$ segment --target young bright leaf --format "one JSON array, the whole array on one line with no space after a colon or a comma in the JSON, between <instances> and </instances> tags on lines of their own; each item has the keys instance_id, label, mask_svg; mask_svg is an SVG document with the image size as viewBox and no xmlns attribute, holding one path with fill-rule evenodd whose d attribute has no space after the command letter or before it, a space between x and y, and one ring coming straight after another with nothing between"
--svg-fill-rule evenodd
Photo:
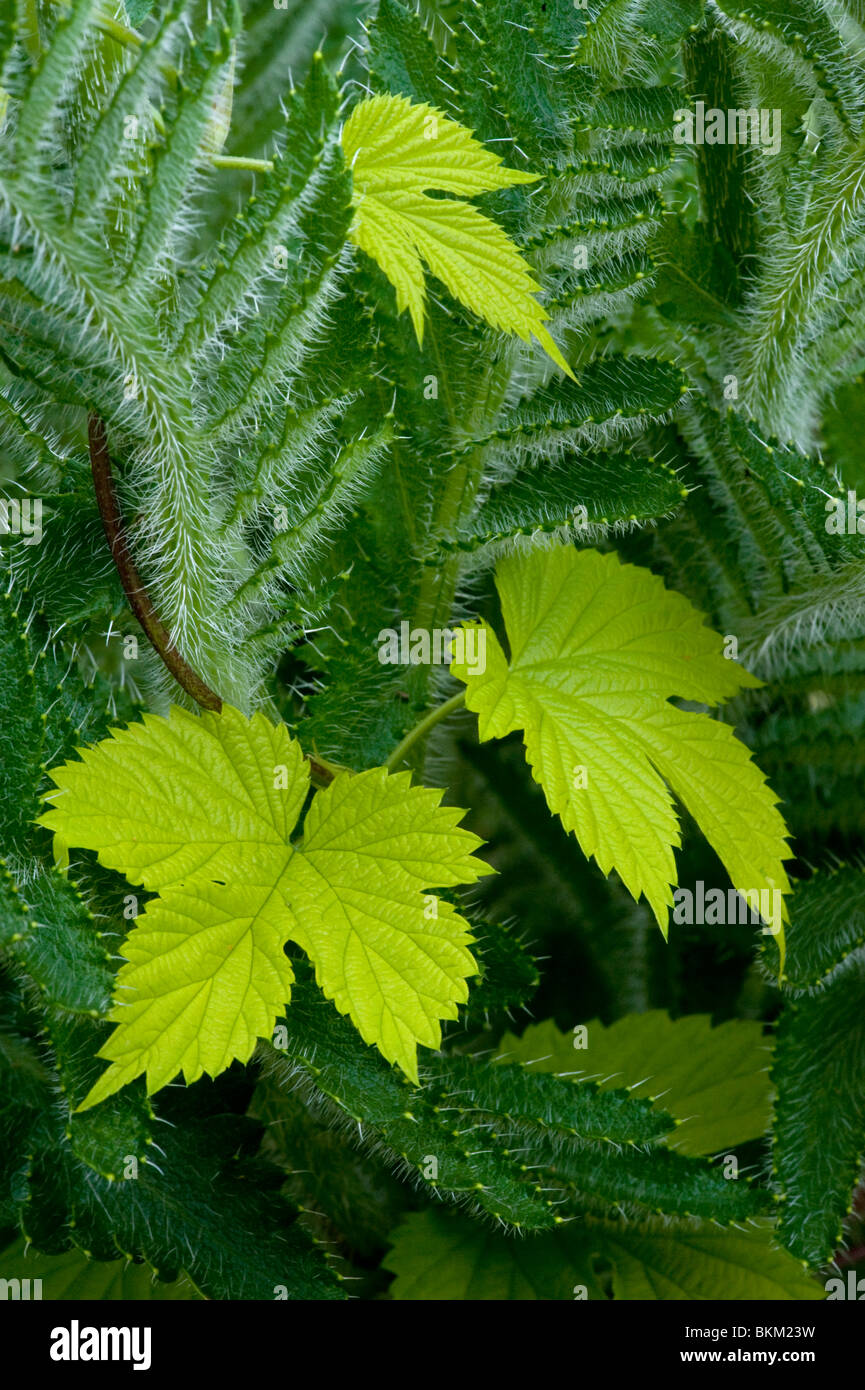
<instances>
[{"instance_id":1,"label":"young bright leaf","mask_svg":"<svg viewBox=\"0 0 865 1390\"><path fill-rule=\"evenodd\" d=\"M499 226L465 201L428 196L429 189L469 196L536 181L540 175L505 168L499 156L486 149L469 131L434 107L392 95L379 95L358 104L345 124L342 137L344 153L352 167L356 213L350 239L377 262L396 290L399 311L409 309L419 343L423 342L425 293L423 261L461 303L494 327L530 342L532 334L568 376L574 376L544 323L550 317L534 296L541 288L516 246Z\"/></svg>"},{"instance_id":2,"label":"young bright leaf","mask_svg":"<svg viewBox=\"0 0 865 1390\"><path fill-rule=\"evenodd\" d=\"M275 889L200 882L188 890L171 889L148 905L124 946L126 961L118 976L118 1001L109 1017L119 1024L98 1054L113 1063L90 1090L82 1108L95 1105L145 1071L150 1092L157 1091L182 1070L189 1082L205 1072L215 1077L237 1057L248 1059L259 1036L271 1036L276 1017L290 999L294 973L284 952L287 919L283 901Z\"/></svg>"},{"instance_id":3,"label":"young bright leaf","mask_svg":"<svg viewBox=\"0 0 865 1390\"><path fill-rule=\"evenodd\" d=\"M160 893L130 933L111 1020L119 1025L99 1054L113 1063L82 1103L87 1109L144 1072L150 1094L182 1071L188 1083L250 1057L258 1036L268 1037L289 996L293 975L282 948L290 937L311 954L323 992L354 1020L362 1036L417 1081L416 1045L439 1046L442 1018L454 1018L467 995L466 978L476 972L468 922L425 890L474 881L490 869L472 855L481 842L458 825L461 811L439 806L441 791L411 786L409 773L388 776L384 769L341 775L313 800L299 845L290 839L309 788L308 765L285 727L228 708L197 717L175 707L167 719L149 715L55 770L54 808L41 818L61 843L96 850L101 863Z\"/></svg>"},{"instance_id":4,"label":"young bright leaf","mask_svg":"<svg viewBox=\"0 0 865 1390\"><path fill-rule=\"evenodd\" d=\"M673 697L713 705L760 681L722 654L722 641L684 597L646 570L621 563L617 555L558 546L503 560L495 573L511 652L510 665L492 629L485 623L486 665L483 673L455 661L451 672L467 684L466 704L478 714L481 740L523 729L528 760L551 808L606 874L615 868L635 899L644 893L665 936L676 875L673 849L681 843L673 793L681 799L717 852L738 891L790 890L782 862L787 854L785 825L765 779L732 729L704 713L678 709L668 702ZM783 966L783 933L778 934Z\"/></svg>"}]
</instances>

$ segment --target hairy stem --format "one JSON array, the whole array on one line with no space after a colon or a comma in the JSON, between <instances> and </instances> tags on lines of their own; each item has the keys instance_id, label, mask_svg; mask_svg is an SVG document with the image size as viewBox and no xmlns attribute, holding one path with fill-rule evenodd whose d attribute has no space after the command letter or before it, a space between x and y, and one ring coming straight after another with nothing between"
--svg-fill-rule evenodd
<instances>
[{"instance_id":1,"label":"hairy stem","mask_svg":"<svg viewBox=\"0 0 865 1390\"><path fill-rule=\"evenodd\" d=\"M88 419L88 439L95 494L105 533L118 574L131 608L152 646L174 679L202 708L220 713L223 705L222 698L208 686L181 655L156 611L132 558L115 488L104 422L93 412ZM336 773L332 767L307 754L314 783L319 787L328 786Z\"/></svg>"},{"instance_id":2,"label":"hairy stem","mask_svg":"<svg viewBox=\"0 0 865 1390\"><path fill-rule=\"evenodd\" d=\"M759 285L747 302L749 341L744 366L752 412L779 436L803 438L803 432L814 425L812 419L818 400L828 387L825 380L810 381L802 374L803 346L811 339L819 339L825 306L837 291L832 279L846 248L861 234L865 209L865 136L852 147L845 147L825 172L819 196L815 196L806 221L791 233L783 246L775 241L768 250Z\"/></svg>"},{"instance_id":3,"label":"hairy stem","mask_svg":"<svg viewBox=\"0 0 865 1390\"><path fill-rule=\"evenodd\" d=\"M701 194L701 212L710 244L723 247L729 257L730 279L727 288L727 302L737 303L741 295L741 280L753 251L753 203L749 201L748 166L743 148L734 144L722 146L698 145L695 150L696 171ZM688 37L682 48L689 91L693 97L704 100L707 108L727 110L745 105L736 72L733 42L722 30L703 30Z\"/></svg>"},{"instance_id":4,"label":"hairy stem","mask_svg":"<svg viewBox=\"0 0 865 1390\"><path fill-rule=\"evenodd\" d=\"M98 415L90 414L88 422L88 440L95 494L109 548L130 606L152 646L174 679L203 708L220 712L223 701L185 661L158 615L134 563L120 512L113 476L104 423Z\"/></svg>"},{"instance_id":5,"label":"hairy stem","mask_svg":"<svg viewBox=\"0 0 865 1390\"><path fill-rule=\"evenodd\" d=\"M484 450L479 446L457 460L449 473L430 534L433 541L439 537L452 537L458 530L461 522L470 515L476 504L477 491L483 477ZM419 593L415 616L416 625L424 628L445 627L451 615L462 559L454 554L439 566L431 567L424 576ZM486 369L483 396L478 407L477 418L468 427L481 434L492 428L501 408L512 369L508 356L504 353L502 361ZM449 410L450 431L452 438L458 430L455 415ZM443 379L447 380L447 366L441 363L440 370ZM435 351L434 329L431 324L428 331Z\"/></svg>"}]
</instances>

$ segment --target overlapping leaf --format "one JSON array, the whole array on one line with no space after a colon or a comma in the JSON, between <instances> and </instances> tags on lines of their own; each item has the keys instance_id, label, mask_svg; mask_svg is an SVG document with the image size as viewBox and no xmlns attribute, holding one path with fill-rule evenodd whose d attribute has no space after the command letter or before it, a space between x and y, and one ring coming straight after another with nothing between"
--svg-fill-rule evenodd
<instances>
[{"instance_id":1,"label":"overlapping leaf","mask_svg":"<svg viewBox=\"0 0 865 1390\"><path fill-rule=\"evenodd\" d=\"M713 1028L709 1016L695 1014L673 1020L661 1009L645 1013L628 1015L608 1027L596 1020L577 1030L581 1037L561 1032L552 1020L528 1027L520 1039L507 1033L500 1044L500 1057L530 1065L533 1071L582 1074L600 1080L604 1089L626 1087L632 1095L656 1098L655 1104L680 1122L666 1141L679 1152L692 1155L717 1153L763 1135L768 1127L771 1091L769 1075L772 1041L764 1037L762 1023L736 1018Z\"/></svg>"}]
</instances>

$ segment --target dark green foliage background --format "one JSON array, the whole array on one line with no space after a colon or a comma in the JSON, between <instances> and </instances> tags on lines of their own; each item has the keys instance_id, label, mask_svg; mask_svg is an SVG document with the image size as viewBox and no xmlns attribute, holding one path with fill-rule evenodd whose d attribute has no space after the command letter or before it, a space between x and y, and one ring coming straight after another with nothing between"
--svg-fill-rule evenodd
<instances>
[{"instance_id":1,"label":"dark green foliage background","mask_svg":"<svg viewBox=\"0 0 865 1390\"><path fill-rule=\"evenodd\" d=\"M0 0L0 82L10 97L0 163L0 467L5 492L44 498L44 544L0 540L0 1278L43 1277L48 1298L573 1298L821 1298L829 1274L865 1263L865 876L861 786L865 759L865 554L862 536L828 533L826 502L861 486L865 347L865 155L865 8L859 1L729 4L687 0L466 0L379 0L248 0L242 5L128 3L125 17L146 36L142 51L115 43L86 0L69 11ZM515 545L559 543L615 548L686 595L765 683L725 709L780 797L793 839L787 970L779 984L776 949L751 926L673 926L665 943L645 907L597 869L549 813L517 738L479 745L473 718L460 712L410 748L411 769L463 808L497 872L460 905L475 926L481 972L465 1009L412 1087L321 996L303 959L277 1044L262 1041L251 1065L146 1098L140 1081L83 1116L73 1112L94 1081L123 933L127 884L82 854L62 873L36 820L49 768L120 723L180 698L142 637L136 662L123 658L123 637L137 631L102 535L87 459L87 412L105 419L136 559L162 615L201 674L229 700L283 719L321 763L358 769L379 765L452 685L441 670L381 665L375 635L404 618L429 629L482 615L501 633L493 565ZM541 183L480 198L529 258L577 384L549 375L539 352L505 340L432 283L422 349L377 266L343 251L352 208L338 130L351 104L373 91L436 104ZM552 1031L554 1058L509 1057L502 1041L545 1019L564 1034L656 1011L734 1024L743 1047L742 1095L759 1119L713 1154L678 1142L678 1099L727 1044L709 1031L658 1100L651 1054L604 1086L569 1074L590 1063ZM695 103L780 111L781 153L672 143L673 113ZM722 866L686 819L678 880L727 888ZM200 156L235 53L231 128L215 168ZM132 96L150 123L146 153L130 155L120 125ZM269 506L290 512L289 534L274 538ZM286 239L289 267L275 277L270 248ZM180 573L177 537L188 537L193 563ZM143 398L124 396L131 363Z\"/></svg>"}]
</instances>

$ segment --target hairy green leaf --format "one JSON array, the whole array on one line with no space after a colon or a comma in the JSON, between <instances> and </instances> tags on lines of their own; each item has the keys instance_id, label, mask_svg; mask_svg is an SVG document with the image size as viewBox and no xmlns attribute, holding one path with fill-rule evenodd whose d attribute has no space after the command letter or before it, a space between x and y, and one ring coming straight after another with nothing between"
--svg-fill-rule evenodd
<instances>
[{"instance_id":1,"label":"hairy green leaf","mask_svg":"<svg viewBox=\"0 0 865 1390\"><path fill-rule=\"evenodd\" d=\"M852 1209L854 1191L865 1155L865 1103L860 1082L865 1062L865 1029L862 1012L865 1001L865 953L862 941L863 874L858 870L842 869L833 874L819 875L797 887L791 905L791 953L785 983L788 993L778 1026L772 1077L777 1090L773 1127L773 1167L782 1195L780 1231L790 1251L813 1266L825 1265L843 1241L843 1222Z\"/></svg>"},{"instance_id":2,"label":"hairy green leaf","mask_svg":"<svg viewBox=\"0 0 865 1390\"><path fill-rule=\"evenodd\" d=\"M500 1045L500 1056L528 1065L535 1071L586 1075L600 1080L603 1089L626 1086L632 1095L653 1098L655 1104L680 1122L666 1142L683 1155L716 1154L763 1135L769 1124L771 1039L765 1039L761 1023L734 1019L713 1028L706 1015L690 1015L673 1021L664 1011L654 1010L642 1015L629 1015L606 1027L597 1020L576 1027L573 1034L564 1034L550 1021L528 1027L520 1038L506 1033Z\"/></svg>"}]
</instances>

